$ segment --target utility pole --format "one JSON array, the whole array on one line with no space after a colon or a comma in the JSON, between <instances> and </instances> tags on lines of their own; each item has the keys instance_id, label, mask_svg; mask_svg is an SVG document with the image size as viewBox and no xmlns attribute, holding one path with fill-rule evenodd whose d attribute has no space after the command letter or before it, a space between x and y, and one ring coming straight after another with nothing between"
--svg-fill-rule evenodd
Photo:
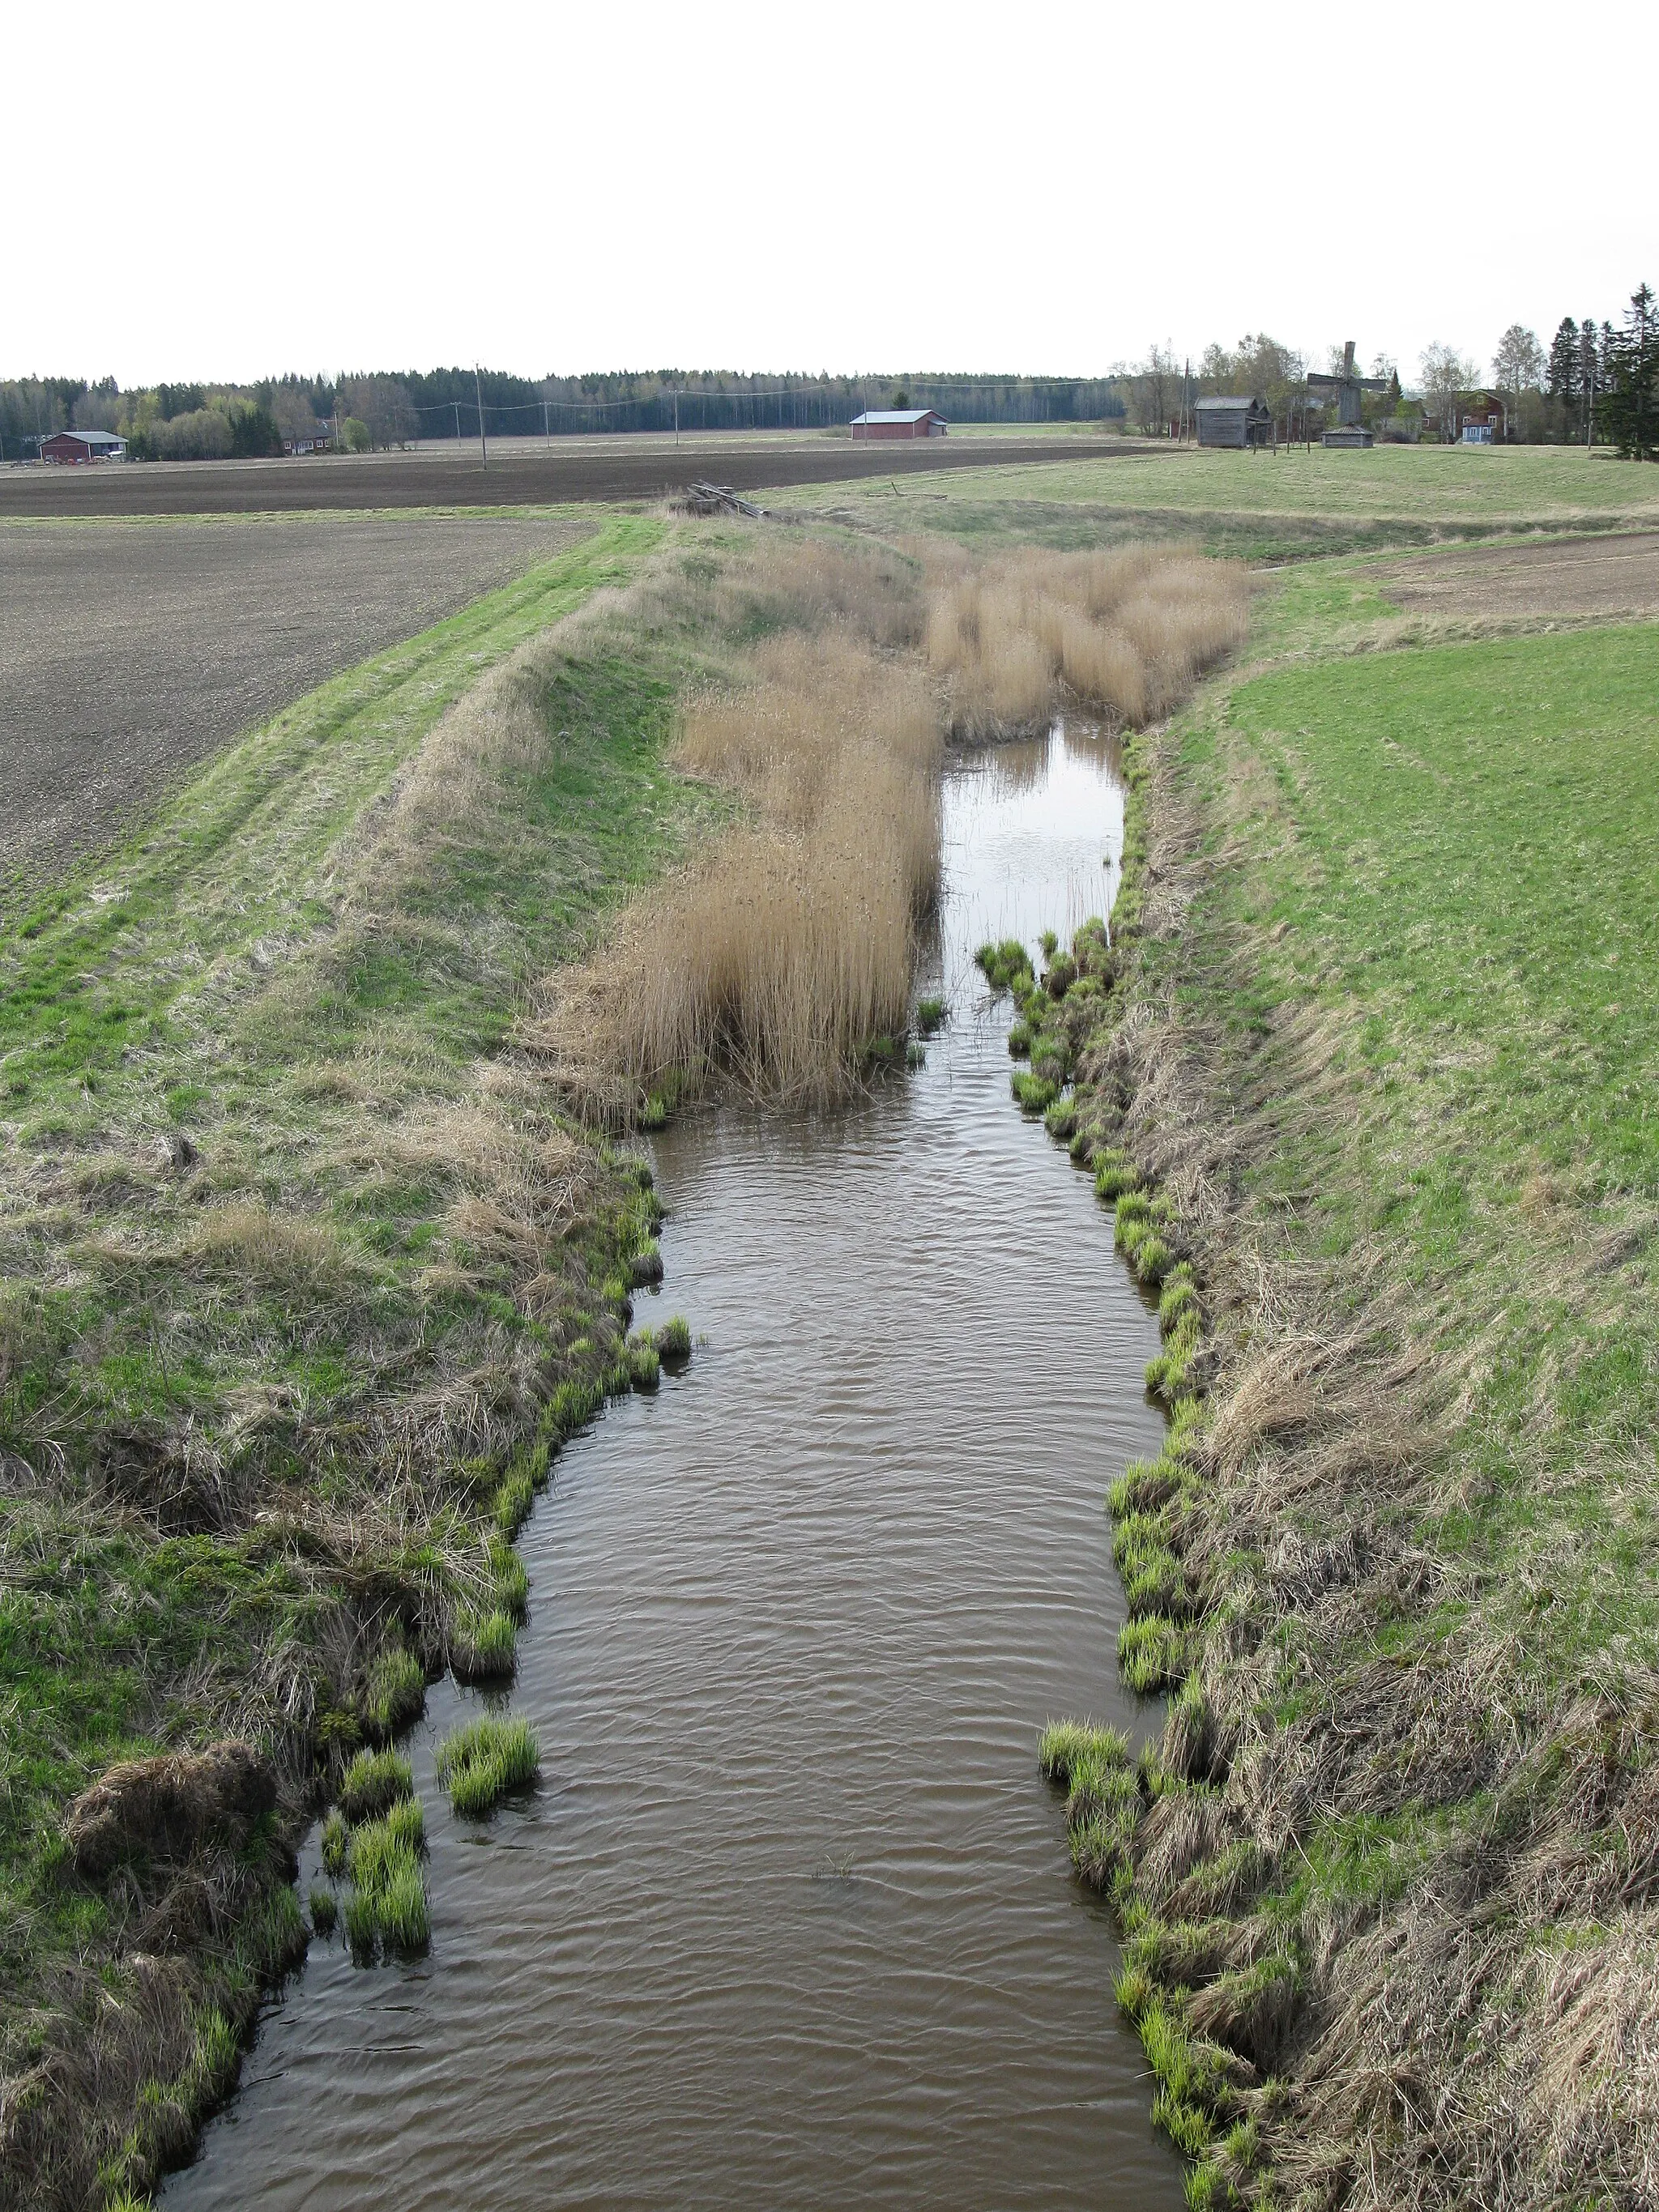
<instances>
[{"instance_id":1,"label":"utility pole","mask_svg":"<svg viewBox=\"0 0 1659 2212\"><path fill-rule=\"evenodd\" d=\"M459 452L459 447L461 438L461 432L459 420L459 404L457 399L452 402L454 412L455 428L455 437Z\"/></svg>"},{"instance_id":2,"label":"utility pole","mask_svg":"<svg viewBox=\"0 0 1659 2212\"><path fill-rule=\"evenodd\" d=\"M481 451L481 468L487 470L487 443L485 432L480 366L475 359L475 386L478 412L479 434Z\"/></svg>"},{"instance_id":3,"label":"utility pole","mask_svg":"<svg viewBox=\"0 0 1659 2212\"><path fill-rule=\"evenodd\" d=\"M676 450L679 446L679 391L677 386L674 395L674 436Z\"/></svg>"},{"instance_id":4,"label":"utility pole","mask_svg":"<svg viewBox=\"0 0 1659 2212\"><path fill-rule=\"evenodd\" d=\"M550 403L544 398L543 402L544 422L544 442L550 445Z\"/></svg>"}]
</instances>

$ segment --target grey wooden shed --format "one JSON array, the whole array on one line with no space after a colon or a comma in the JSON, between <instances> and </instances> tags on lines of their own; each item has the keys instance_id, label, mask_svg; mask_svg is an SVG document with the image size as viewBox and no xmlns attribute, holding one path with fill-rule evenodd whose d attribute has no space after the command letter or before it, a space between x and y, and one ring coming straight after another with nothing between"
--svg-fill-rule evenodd
<instances>
[{"instance_id":1,"label":"grey wooden shed","mask_svg":"<svg viewBox=\"0 0 1659 2212\"><path fill-rule=\"evenodd\" d=\"M1200 398L1194 405L1199 446L1244 449L1273 443L1273 429L1272 413L1261 400L1237 395Z\"/></svg>"}]
</instances>

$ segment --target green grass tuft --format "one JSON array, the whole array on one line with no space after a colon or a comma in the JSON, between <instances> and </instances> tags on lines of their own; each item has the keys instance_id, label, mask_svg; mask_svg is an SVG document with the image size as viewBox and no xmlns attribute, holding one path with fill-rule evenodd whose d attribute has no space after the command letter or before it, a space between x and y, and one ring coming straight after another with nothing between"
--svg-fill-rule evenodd
<instances>
[{"instance_id":1,"label":"green grass tuft","mask_svg":"<svg viewBox=\"0 0 1659 2212\"><path fill-rule=\"evenodd\" d=\"M692 1343L689 1325L683 1316L672 1316L657 1331L655 1340L657 1351L663 1364L672 1368L684 1365L691 1357Z\"/></svg>"},{"instance_id":2,"label":"green grass tuft","mask_svg":"<svg viewBox=\"0 0 1659 2212\"><path fill-rule=\"evenodd\" d=\"M1046 1779L1069 1789L1075 1769L1083 1760L1127 1762L1128 1737L1121 1730L1073 1722L1050 1723L1044 1729L1039 1741L1039 1770Z\"/></svg>"},{"instance_id":3,"label":"green grass tuft","mask_svg":"<svg viewBox=\"0 0 1659 2212\"><path fill-rule=\"evenodd\" d=\"M495 1682L510 1679L516 1665L516 1626L511 1613L499 1606L483 1610L465 1606L458 1612L450 1638L450 1664L459 1680L467 1683Z\"/></svg>"},{"instance_id":4,"label":"green grass tuft","mask_svg":"<svg viewBox=\"0 0 1659 2212\"><path fill-rule=\"evenodd\" d=\"M975 959L994 992L1027 990L1034 980L1034 972L1029 952L1018 940L1011 939L981 946Z\"/></svg>"},{"instance_id":5,"label":"green grass tuft","mask_svg":"<svg viewBox=\"0 0 1659 2212\"><path fill-rule=\"evenodd\" d=\"M380 1817L398 1800L410 1796L413 1787L411 1769L407 1759L392 1751L367 1752L359 1753L348 1768L340 1790L340 1808L346 1820L352 1823Z\"/></svg>"},{"instance_id":6,"label":"green grass tuft","mask_svg":"<svg viewBox=\"0 0 1659 2212\"><path fill-rule=\"evenodd\" d=\"M436 1767L438 1780L448 1791L455 1812L476 1818L489 1812L508 1792L528 1786L539 1773L539 1749L535 1736L524 1722L486 1717L471 1723L444 1740L438 1751Z\"/></svg>"},{"instance_id":7,"label":"green grass tuft","mask_svg":"<svg viewBox=\"0 0 1659 2212\"><path fill-rule=\"evenodd\" d=\"M648 1392L658 1388L660 1381L661 1358L655 1340L648 1332L641 1332L628 1340L627 1352L631 1383L634 1389Z\"/></svg>"},{"instance_id":8,"label":"green grass tuft","mask_svg":"<svg viewBox=\"0 0 1659 2212\"><path fill-rule=\"evenodd\" d=\"M349 1840L349 1826L343 1813L337 1808L330 1810L324 1820L319 1840L322 1862L326 1873L337 1879L344 1874Z\"/></svg>"},{"instance_id":9,"label":"green grass tuft","mask_svg":"<svg viewBox=\"0 0 1659 2212\"><path fill-rule=\"evenodd\" d=\"M319 1884L311 1890L308 1900L313 1925L319 1934L326 1935L331 1932L336 1925L337 1917L337 1904L334 1893Z\"/></svg>"},{"instance_id":10,"label":"green grass tuft","mask_svg":"<svg viewBox=\"0 0 1659 2212\"><path fill-rule=\"evenodd\" d=\"M535 1497L535 1486L527 1468L515 1467L507 1476L496 1495L495 1511L496 1525L502 1537L510 1542L516 1537L531 1511Z\"/></svg>"},{"instance_id":11,"label":"green grass tuft","mask_svg":"<svg viewBox=\"0 0 1659 2212\"><path fill-rule=\"evenodd\" d=\"M915 1026L918 1034L924 1038L932 1036L945 1025L948 1014L947 1003L942 996L927 996L920 1000L915 1009Z\"/></svg>"},{"instance_id":12,"label":"green grass tuft","mask_svg":"<svg viewBox=\"0 0 1659 2212\"><path fill-rule=\"evenodd\" d=\"M1011 1081L1012 1095L1025 1115L1032 1119L1044 1114L1058 1096L1057 1083L1033 1073L1016 1073Z\"/></svg>"},{"instance_id":13,"label":"green grass tuft","mask_svg":"<svg viewBox=\"0 0 1659 2212\"><path fill-rule=\"evenodd\" d=\"M491 1576L495 1607L507 1613L516 1622L523 1620L526 1611L529 1589L527 1571L517 1553L500 1535L493 1535L488 1540L486 1557Z\"/></svg>"},{"instance_id":14,"label":"green grass tuft","mask_svg":"<svg viewBox=\"0 0 1659 2212\"><path fill-rule=\"evenodd\" d=\"M382 1650L371 1668L365 1700L365 1723L368 1734L383 1742L418 1717L424 1708L426 1688L425 1671L417 1656L400 1645Z\"/></svg>"},{"instance_id":15,"label":"green grass tuft","mask_svg":"<svg viewBox=\"0 0 1659 2212\"><path fill-rule=\"evenodd\" d=\"M1095 1164L1097 1195L1105 1203L1121 1205L1124 1197L1139 1192L1140 1179L1139 1174L1127 1154L1120 1150L1109 1149L1097 1155Z\"/></svg>"},{"instance_id":16,"label":"green grass tuft","mask_svg":"<svg viewBox=\"0 0 1659 2212\"><path fill-rule=\"evenodd\" d=\"M429 1937L428 1908L420 1858L425 1838L419 1802L411 1800L397 1806L386 1820L369 1823L352 1832L347 1869L354 1888L345 1910L346 1933L354 1952L366 1957L378 1947L410 1953L424 1948Z\"/></svg>"},{"instance_id":17,"label":"green grass tuft","mask_svg":"<svg viewBox=\"0 0 1659 2212\"><path fill-rule=\"evenodd\" d=\"M1126 1621L1119 1632L1118 1647L1119 1667L1127 1684L1139 1694L1149 1695L1176 1686L1185 1674L1187 1650L1186 1638L1177 1624L1165 1617L1152 1615Z\"/></svg>"}]
</instances>

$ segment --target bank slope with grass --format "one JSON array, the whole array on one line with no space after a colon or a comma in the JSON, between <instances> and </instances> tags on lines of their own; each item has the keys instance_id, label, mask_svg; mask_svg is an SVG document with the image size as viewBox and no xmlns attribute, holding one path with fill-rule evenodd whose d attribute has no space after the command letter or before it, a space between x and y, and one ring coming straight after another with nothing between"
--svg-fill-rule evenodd
<instances>
[{"instance_id":1,"label":"bank slope with grass","mask_svg":"<svg viewBox=\"0 0 1659 2212\"><path fill-rule=\"evenodd\" d=\"M656 1361L625 1341L628 1291L655 1263L649 1179L565 1117L503 1048L532 977L585 947L606 908L675 858L719 805L663 765L684 653L556 625L603 587L626 585L662 539L659 523L620 520L518 582L306 698L225 754L125 848L70 882L0 944L0 1668L3 1669L0 1853L0 2202L83 2207L147 2188L228 2085L261 1986L304 1948L290 1866L296 1822L421 1708L426 1679L446 1662L478 1680L507 1674L526 1585L511 1542L560 1440ZM416 1928L409 1838L393 1836L357 1887L394 1931Z\"/></svg>"},{"instance_id":2,"label":"bank slope with grass","mask_svg":"<svg viewBox=\"0 0 1659 2212\"><path fill-rule=\"evenodd\" d=\"M1653 1522L1659 1416L1659 629L1641 626L1364 652L1362 592L1343 587L1344 649L1322 652L1309 604L1269 611L1261 632L1277 657L1134 752L1130 866L1117 949L1127 969L1069 1109L1135 1249L1157 1229L1169 1348L1151 1380L1177 1414L1164 1459L1129 1472L1111 1500L1132 1600L1124 1663L1146 1686L1176 1689L1161 1749L1127 1784L1121 1750L1057 1739L1044 1757L1077 1796L1073 1753L1091 1775L1072 1826L1088 1850L1109 1795L1111 1833L1085 1868L1117 1897L1128 1940L1121 1990L1161 2079L1159 2116L1194 2156L1194 2202L1645 2204L1658 2175L1659 1927L1659 1559Z\"/></svg>"}]
</instances>

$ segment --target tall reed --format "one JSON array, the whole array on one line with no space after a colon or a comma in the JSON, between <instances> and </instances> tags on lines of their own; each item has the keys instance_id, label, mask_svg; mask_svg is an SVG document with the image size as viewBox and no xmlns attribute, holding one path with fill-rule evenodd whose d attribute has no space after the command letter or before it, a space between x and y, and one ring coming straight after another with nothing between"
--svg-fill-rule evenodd
<instances>
[{"instance_id":1,"label":"tall reed","mask_svg":"<svg viewBox=\"0 0 1659 2212\"><path fill-rule=\"evenodd\" d=\"M915 601L893 611L890 587L864 605L848 555L831 548L816 632L782 626L747 655L747 682L694 694L684 707L674 757L679 768L729 788L744 802L745 817L678 878L635 903L601 952L578 975L552 980L526 1031L587 1110L625 1120L665 1086L725 1076L757 1095L815 1103L841 1093L855 1079L871 1039L905 1026L918 925L937 896L940 864L938 787L944 734L938 690L918 660L883 649L886 640L915 629ZM766 572L764 592L727 583L727 599L776 612L781 593L803 594L810 619L816 568L810 540L793 544Z\"/></svg>"},{"instance_id":2,"label":"tall reed","mask_svg":"<svg viewBox=\"0 0 1659 2212\"><path fill-rule=\"evenodd\" d=\"M937 895L940 867L938 788L945 734L990 738L1036 728L1069 699L1135 726L1169 710L1200 671L1242 639L1247 593L1243 571L1167 547L1069 555L1029 550L984 563L946 547L917 556L795 534L764 538L722 566L702 558L658 572L637 611L647 624L721 647L729 677L685 700L673 758L679 768L736 794L742 817L678 876L635 901L590 962L544 981L521 1033L580 1112L616 1124L655 1110L653 1102L710 1079L732 1080L757 1096L812 1103L835 1097L857 1081L872 1040L905 1027L919 926Z\"/></svg>"},{"instance_id":3,"label":"tall reed","mask_svg":"<svg viewBox=\"0 0 1659 2212\"><path fill-rule=\"evenodd\" d=\"M929 665L947 682L952 735L981 739L1024 734L1041 726L1070 700L1137 727L1169 712L1201 672L1243 641L1249 581L1239 565L1205 559L1177 548L1153 547L1065 554L1030 548L980 565L962 555L934 556L924 641Z\"/></svg>"}]
</instances>

